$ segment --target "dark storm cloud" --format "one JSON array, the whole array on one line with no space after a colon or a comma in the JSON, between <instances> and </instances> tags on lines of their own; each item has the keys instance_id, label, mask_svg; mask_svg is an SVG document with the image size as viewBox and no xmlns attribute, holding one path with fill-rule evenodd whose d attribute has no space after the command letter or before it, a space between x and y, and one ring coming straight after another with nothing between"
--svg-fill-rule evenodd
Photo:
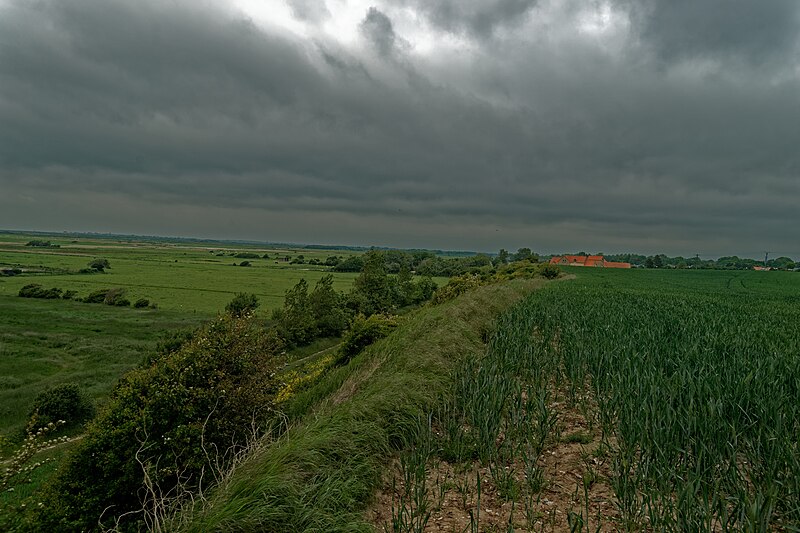
<instances>
[{"instance_id":1,"label":"dark storm cloud","mask_svg":"<svg viewBox=\"0 0 800 533\"><path fill-rule=\"evenodd\" d=\"M488 249L526 245L545 251L576 249L630 250L722 254L792 247L800 202L799 106L796 10L788 2L765 3L763 13L739 2L722 3L652 2L509 1L423 4L377 2L360 15L356 44L343 44L317 29L337 15L324 1L299 0L288 3L293 15L310 29L306 38L253 21L223 3L98 0L0 2L0 226L197 235L263 239ZM403 9L416 6L438 40L457 34L464 44L417 53Z\"/></svg>"},{"instance_id":2,"label":"dark storm cloud","mask_svg":"<svg viewBox=\"0 0 800 533\"><path fill-rule=\"evenodd\" d=\"M456 33L464 32L481 37L489 37L498 29L508 26L518 25L527 14L536 4L538 0L422 0L414 3L416 7L426 13L432 23L445 30Z\"/></svg>"},{"instance_id":3,"label":"dark storm cloud","mask_svg":"<svg viewBox=\"0 0 800 533\"><path fill-rule=\"evenodd\" d=\"M652 43L660 56L668 61L689 59L697 57L716 57L742 59L754 63L770 62L778 58L785 58L787 54L796 52L800 6L796 0L773 0L765 2L756 2L749 0L689 0L655 1L629 3L643 38Z\"/></svg>"}]
</instances>

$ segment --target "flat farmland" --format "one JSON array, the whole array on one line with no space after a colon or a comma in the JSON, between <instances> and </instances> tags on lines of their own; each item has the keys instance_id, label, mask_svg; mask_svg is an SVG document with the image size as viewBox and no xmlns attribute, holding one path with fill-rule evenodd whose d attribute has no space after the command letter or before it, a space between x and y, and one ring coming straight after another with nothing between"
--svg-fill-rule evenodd
<instances>
[{"instance_id":1,"label":"flat farmland","mask_svg":"<svg viewBox=\"0 0 800 533\"><path fill-rule=\"evenodd\" d=\"M126 297L132 301L144 297L163 309L212 315L222 310L236 292L256 293L261 302L260 312L264 314L282 304L285 291L304 277L311 286L330 271L327 267L304 264L291 264L284 259L303 255L306 262L313 259L323 261L333 254L344 258L354 252L296 249L258 248L221 243L217 246L128 241L80 239L47 239L60 248L43 248L29 247L24 244L41 236L0 235L0 268L23 268L25 275L0 278L0 296L16 295L20 288L30 283L76 291L81 297L96 289L120 287L126 289ZM95 258L108 259L111 268L102 273L77 273ZM356 273L334 273L334 288L340 291L349 290ZM259 258L236 258L236 254L257 254ZM244 261L248 261L250 266L235 266Z\"/></svg>"}]
</instances>

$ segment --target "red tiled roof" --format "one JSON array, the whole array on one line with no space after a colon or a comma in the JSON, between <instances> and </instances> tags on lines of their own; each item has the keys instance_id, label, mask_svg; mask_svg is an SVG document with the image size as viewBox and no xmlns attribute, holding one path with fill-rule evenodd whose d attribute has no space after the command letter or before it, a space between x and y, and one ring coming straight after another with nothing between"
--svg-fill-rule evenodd
<instances>
[{"instance_id":1,"label":"red tiled roof","mask_svg":"<svg viewBox=\"0 0 800 533\"><path fill-rule=\"evenodd\" d=\"M631 263L606 261L602 255L582 256L584 255L567 255L563 256L555 256L550 259L550 264L564 264L576 266L598 267L615 268L631 268Z\"/></svg>"}]
</instances>

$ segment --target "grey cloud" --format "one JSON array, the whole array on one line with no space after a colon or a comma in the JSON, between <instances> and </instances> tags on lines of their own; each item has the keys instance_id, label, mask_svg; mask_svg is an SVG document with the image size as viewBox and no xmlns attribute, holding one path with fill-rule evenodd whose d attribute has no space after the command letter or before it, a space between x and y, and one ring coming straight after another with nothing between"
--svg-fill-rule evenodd
<instances>
[{"instance_id":1,"label":"grey cloud","mask_svg":"<svg viewBox=\"0 0 800 533\"><path fill-rule=\"evenodd\" d=\"M365 17L360 24L360 29L362 33L376 48L380 54L387 56L391 54L395 47L397 39L391 20L388 16L373 6L369 8Z\"/></svg>"},{"instance_id":2,"label":"grey cloud","mask_svg":"<svg viewBox=\"0 0 800 533\"><path fill-rule=\"evenodd\" d=\"M667 61L685 60L694 58L715 57L726 59L741 59L754 64L769 63L795 53L798 42L798 26L800 14L800 4L794 0L773 0L765 2L756 2L748 0L653 0L642 2L625 1L631 12L643 39L652 44L661 58Z\"/></svg>"},{"instance_id":3,"label":"grey cloud","mask_svg":"<svg viewBox=\"0 0 800 533\"><path fill-rule=\"evenodd\" d=\"M324 21L330 18L331 14L327 7L325 0L286 0L291 9L294 16L298 19L316 23Z\"/></svg>"},{"instance_id":4,"label":"grey cloud","mask_svg":"<svg viewBox=\"0 0 800 533\"><path fill-rule=\"evenodd\" d=\"M389 7L378 4L365 15L360 31L384 58L319 37L304 40L259 27L219 3L102 0L69 1L13 2L0 9L0 226L197 235L282 240L487 249L527 245L545 252L572 249L682 253L743 253L770 239L769 248L791 247L798 221L800 88L797 77L765 77L764 66L745 61L729 65L722 73L664 68L645 48L634 43L646 19L635 19L636 33L622 53L610 53L576 30L578 8L559 11L558 2L542 1L531 15L549 21L528 39L486 39L470 51L396 55L399 41ZM493 13L494 29L513 22L511 3ZM723 48L694 45L680 57L699 58ZM467 4L453 16L465 25L479 9ZM757 38L742 37L741 52L760 50Z\"/></svg>"},{"instance_id":5,"label":"grey cloud","mask_svg":"<svg viewBox=\"0 0 800 533\"><path fill-rule=\"evenodd\" d=\"M428 1L422 0L414 3L415 7L426 13L431 22L440 28L453 33L465 33L482 38L490 37L497 29L520 24L528 12L536 6L538 0L434 0Z\"/></svg>"}]
</instances>

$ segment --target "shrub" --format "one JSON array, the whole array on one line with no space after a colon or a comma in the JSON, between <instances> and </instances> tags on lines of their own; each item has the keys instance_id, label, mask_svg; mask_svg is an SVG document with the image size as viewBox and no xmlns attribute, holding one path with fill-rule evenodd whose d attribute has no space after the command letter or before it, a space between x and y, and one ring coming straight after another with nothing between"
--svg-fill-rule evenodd
<instances>
[{"instance_id":1,"label":"shrub","mask_svg":"<svg viewBox=\"0 0 800 533\"><path fill-rule=\"evenodd\" d=\"M275 335L264 331L253 319L223 315L201 329L176 350L126 375L116 387L106 408L90 425L70 458L50 482L42 495L43 505L35 516L34 530L70 531L97 530L100 515L107 524L121 516L121 530L139 530L136 512L143 504L135 495L143 496L144 468L159 491L166 493L181 483L184 488L197 488L205 475L206 483L218 466L225 469L231 454L245 445L254 425L262 425L272 413L272 400L278 385L275 376L281 344Z\"/></svg>"},{"instance_id":2,"label":"shrub","mask_svg":"<svg viewBox=\"0 0 800 533\"><path fill-rule=\"evenodd\" d=\"M239 258L248 259L256 259L260 257L257 253L245 252L240 252L235 255L235 257Z\"/></svg>"},{"instance_id":3,"label":"shrub","mask_svg":"<svg viewBox=\"0 0 800 533\"><path fill-rule=\"evenodd\" d=\"M18 268L5 268L0 270L0 276L7 276L9 277L18 275L22 274L22 270Z\"/></svg>"},{"instance_id":4,"label":"shrub","mask_svg":"<svg viewBox=\"0 0 800 533\"><path fill-rule=\"evenodd\" d=\"M87 296L82 299L83 302L88 303L102 303L105 301L107 293L111 290L109 289L99 289L89 293Z\"/></svg>"},{"instance_id":5,"label":"shrub","mask_svg":"<svg viewBox=\"0 0 800 533\"><path fill-rule=\"evenodd\" d=\"M260 305L257 295L250 293L237 293L231 301L226 305L225 309L227 313L235 317L241 317L253 312Z\"/></svg>"},{"instance_id":6,"label":"shrub","mask_svg":"<svg viewBox=\"0 0 800 533\"><path fill-rule=\"evenodd\" d=\"M100 272L104 272L105 269L110 269L110 262L106 259L98 258L93 260L88 263L88 267L93 271Z\"/></svg>"},{"instance_id":7,"label":"shrub","mask_svg":"<svg viewBox=\"0 0 800 533\"><path fill-rule=\"evenodd\" d=\"M469 290L477 287L483 284L480 276L473 274L465 274L465 275L454 277L449 280L448 284L436 290L431 299L431 303L436 305L452 299L461 294Z\"/></svg>"},{"instance_id":8,"label":"shrub","mask_svg":"<svg viewBox=\"0 0 800 533\"><path fill-rule=\"evenodd\" d=\"M69 383L44 390L35 397L29 416L35 429L45 427L50 423L57 423L62 419L67 427L81 424L94 417L95 409L91 400L77 385Z\"/></svg>"},{"instance_id":9,"label":"shrub","mask_svg":"<svg viewBox=\"0 0 800 533\"><path fill-rule=\"evenodd\" d=\"M251 265L250 261L241 261L238 266L243 267L247 267L251 266Z\"/></svg>"},{"instance_id":10,"label":"shrub","mask_svg":"<svg viewBox=\"0 0 800 533\"><path fill-rule=\"evenodd\" d=\"M133 306L138 309L140 308L144 308L148 307L150 303L148 299L142 298L136 300Z\"/></svg>"},{"instance_id":11,"label":"shrub","mask_svg":"<svg viewBox=\"0 0 800 533\"><path fill-rule=\"evenodd\" d=\"M554 279L558 277L561 273L561 269L556 265L552 265L545 263L539 266L539 274L543 277L547 279Z\"/></svg>"},{"instance_id":12,"label":"shrub","mask_svg":"<svg viewBox=\"0 0 800 533\"><path fill-rule=\"evenodd\" d=\"M54 299L61 298L62 290L63 289L57 288L44 289L40 284L29 284L22 287L18 292L18 296L22 297L31 298Z\"/></svg>"},{"instance_id":13,"label":"shrub","mask_svg":"<svg viewBox=\"0 0 800 533\"><path fill-rule=\"evenodd\" d=\"M77 292L73 290L68 290L63 293L62 298L62 299L69 300L74 299L77 294Z\"/></svg>"},{"instance_id":14,"label":"shrub","mask_svg":"<svg viewBox=\"0 0 800 533\"><path fill-rule=\"evenodd\" d=\"M103 300L106 305L119 306L129 306L131 302L123 297L126 292L124 288L114 288L107 291Z\"/></svg>"},{"instance_id":15,"label":"shrub","mask_svg":"<svg viewBox=\"0 0 800 533\"><path fill-rule=\"evenodd\" d=\"M43 289L40 284L27 284L21 288L18 292L19 297L33 298L37 298Z\"/></svg>"},{"instance_id":16,"label":"shrub","mask_svg":"<svg viewBox=\"0 0 800 533\"><path fill-rule=\"evenodd\" d=\"M386 336L398 325L396 318L389 315L373 315L366 319L363 315L357 315L353 321L350 327L344 336L343 341L338 353L337 364L343 364L349 362L352 357L377 340Z\"/></svg>"}]
</instances>

